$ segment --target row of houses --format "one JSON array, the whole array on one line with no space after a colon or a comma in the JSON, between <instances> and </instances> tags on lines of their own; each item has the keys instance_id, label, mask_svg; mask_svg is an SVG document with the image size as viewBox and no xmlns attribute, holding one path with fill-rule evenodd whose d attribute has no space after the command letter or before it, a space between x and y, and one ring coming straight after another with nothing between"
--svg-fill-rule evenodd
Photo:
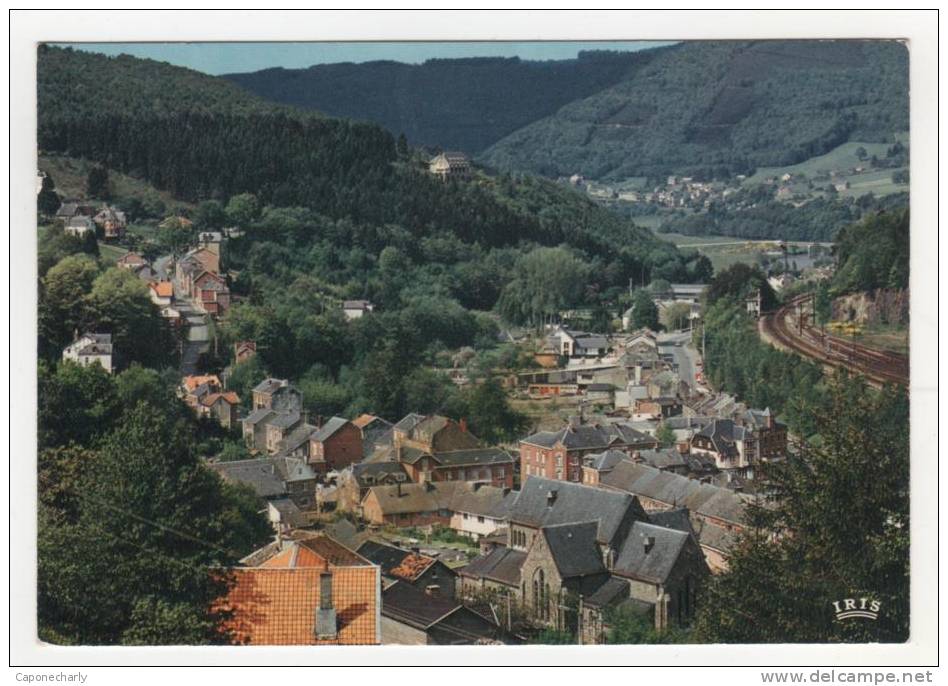
<instances>
[{"instance_id":1,"label":"row of houses","mask_svg":"<svg viewBox=\"0 0 948 686\"><path fill-rule=\"evenodd\" d=\"M90 233L95 235L97 227L102 232L102 236L106 239L115 239L123 237L126 231L128 222L124 212L110 205L71 200L62 203L56 214L56 218L63 222L64 230L68 235L82 237Z\"/></svg>"},{"instance_id":2,"label":"row of houses","mask_svg":"<svg viewBox=\"0 0 948 686\"><path fill-rule=\"evenodd\" d=\"M175 265L175 276L179 289L187 294L197 308L215 317L221 317L231 304L230 291L225 277L220 273L221 245L224 237L218 232L204 232L199 235L199 244L178 260Z\"/></svg>"}]
</instances>

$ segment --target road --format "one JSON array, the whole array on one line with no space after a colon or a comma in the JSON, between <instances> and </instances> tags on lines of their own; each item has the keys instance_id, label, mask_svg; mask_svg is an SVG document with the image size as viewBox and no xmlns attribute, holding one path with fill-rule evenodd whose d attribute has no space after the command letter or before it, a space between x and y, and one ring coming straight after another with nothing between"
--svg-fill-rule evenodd
<instances>
[{"instance_id":1,"label":"road","mask_svg":"<svg viewBox=\"0 0 948 686\"><path fill-rule=\"evenodd\" d=\"M691 389L697 389L696 373L700 357L698 352L691 344L691 331L686 331L660 333L657 340L660 354L672 354L677 364L679 377L688 384Z\"/></svg>"},{"instance_id":2,"label":"road","mask_svg":"<svg viewBox=\"0 0 948 686\"><path fill-rule=\"evenodd\" d=\"M181 375L192 375L199 372L198 363L201 354L209 349L209 330L206 315L193 306L187 294L173 278L173 274L169 271L172 260L172 255L167 255L158 258L152 263L159 279L164 280L172 280L175 294L175 308L179 310L183 319L187 322L187 339L183 346L180 367Z\"/></svg>"}]
</instances>

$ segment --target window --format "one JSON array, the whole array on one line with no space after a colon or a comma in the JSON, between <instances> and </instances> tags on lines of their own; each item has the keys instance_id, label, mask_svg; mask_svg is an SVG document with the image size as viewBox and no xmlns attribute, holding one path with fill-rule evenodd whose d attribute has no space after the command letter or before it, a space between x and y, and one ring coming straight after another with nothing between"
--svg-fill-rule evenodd
<instances>
[{"instance_id":1,"label":"window","mask_svg":"<svg viewBox=\"0 0 948 686\"><path fill-rule=\"evenodd\" d=\"M477 518L477 522L480 523L484 523L485 520L483 516L478 516Z\"/></svg>"}]
</instances>

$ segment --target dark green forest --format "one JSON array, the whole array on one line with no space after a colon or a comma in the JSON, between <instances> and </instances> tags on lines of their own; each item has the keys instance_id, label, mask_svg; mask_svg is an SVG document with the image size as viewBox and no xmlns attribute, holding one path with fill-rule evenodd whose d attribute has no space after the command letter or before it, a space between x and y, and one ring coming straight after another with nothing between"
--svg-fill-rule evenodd
<instances>
[{"instance_id":1,"label":"dark green forest","mask_svg":"<svg viewBox=\"0 0 948 686\"><path fill-rule=\"evenodd\" d=\"M404 133L410 143L477 154L505 136L572 101L586 97L627 78L663 51L659 48L637 52L585 51L572 60L533 61L510 58L430 59L418 65L387 61L314 65L304 69L273 68L251 73L227 75L223 77L268 100L320 111L328 115L377 123L395 134Z\"/></svg>"},{"instance_id":2,"label":"dark green forest","mask_svg":"<svg viewBox=\"0 0 948 686\"><path fill-rule=\"evenodd\" d=\"M584 99L569 103L554 114L516 131L481 154L482 161L500 169L527 170L551 176L580 173L590 178L660 177L673 173L712 179L752 173L757 167L790 165L824 153L846 141L892 142L894 133L908 130L908 50L897 42L862 41L711 41L685 43L666 49L629 78Z\"/></svg>"}]
</instances>

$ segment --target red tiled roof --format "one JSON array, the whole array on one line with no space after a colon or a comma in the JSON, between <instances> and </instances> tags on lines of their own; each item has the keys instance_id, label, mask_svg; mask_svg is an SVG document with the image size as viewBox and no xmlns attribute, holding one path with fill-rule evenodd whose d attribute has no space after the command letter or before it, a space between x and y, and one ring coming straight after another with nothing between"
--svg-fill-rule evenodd
<instances>
[{"instance_id":1,"label":"red tiled roof","mask_svg":"<svg viewBox=\"0 0 948 686\"><path fill-rule=\"evenodd\" d=\"M413 553L406 556L397 567L392 568L389 573L392 576L411 581L416 579L436 561L433 557Z\"/></svg>"},{"instance_id":2,"label":"red tiled roof","mask_svg":"<svg viewBox=\"0 0 948 686\"><path fill-rule=\"evenodd\" d=\"M199 386L205 383L215 385L219 387L221 384L219 377L216 375L194 375L190 376L185 376L182 383L189 392L191 392Z\"/></svg>"},{"instance_id":3,"label":"red tiled roof","mask_svg":"<svg viewBox=\"0 0 948 686\"><path fill-rule=\"evenodd\" d=\"M170 297L174 296L173 285L170 281L159 281L149 283L150 288L155 291L156 295L160 297Z\"/></svg>"},{"instance_id":4,"label":"red tiled roof","mask_svg":"<svg viewBox=\"0 0 948 686\"><path fill-rule=\"evenodd\" d=\"M214 604L213 610L226 613L220 628L230 633L236 643L244 645L356 645L377 644L379 635L377 598L379 590L378 568L371 566L337 567L332 570L332 600L336 615L337 636L333 639L317 639L315 635L315 621L319 600L320 567L272 568L239 568L231 570L235 582L227 595Z\"/></svg>"}]
</instances>

